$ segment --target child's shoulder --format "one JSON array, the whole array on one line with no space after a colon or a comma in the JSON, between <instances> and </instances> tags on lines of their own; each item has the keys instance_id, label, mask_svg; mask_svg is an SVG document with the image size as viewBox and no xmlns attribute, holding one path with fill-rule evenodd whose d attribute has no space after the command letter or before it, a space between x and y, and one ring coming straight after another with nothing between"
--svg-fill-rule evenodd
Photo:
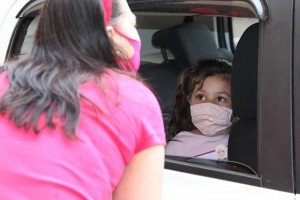
<instances>
[{"instance_id":1,"label":"child's shoulder","mask_svg":"<svg viewBox=\"0 0 300 200\"><path fill-rule=\"evenodd\" d=\"M179 141L188 140L194 140L195 138L199 138L199 136L201 137L201 135L200 135L195 134L189 131L182 131L177 134L176 135L176 136L171 139L174 140L181 140Z\"/></svg>"},{"instance_id":2,"label":"child's shoulder","mask_svg":"<svg viewBox=\"0 0 300 200\"><path fill-rule=\"evenodd\" d=\"M176 136L171 139L174 140L191 140L196 139L194 140L210 141L214 141L225 140L223 139L228 140L229 134L224 134L212 136L206 136L202 134L196 134L189 131L180 131Z\"/></svg>"}]
</instances>

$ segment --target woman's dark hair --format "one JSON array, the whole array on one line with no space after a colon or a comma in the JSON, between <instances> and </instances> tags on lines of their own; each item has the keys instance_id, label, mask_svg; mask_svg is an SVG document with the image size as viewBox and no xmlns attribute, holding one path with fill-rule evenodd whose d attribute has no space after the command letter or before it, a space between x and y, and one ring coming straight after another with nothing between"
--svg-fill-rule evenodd
<instances>
[{"instance_id":1,"label":"woman's dark hair","mask_svg":"<svg viewBox=\"0 0 300 200\"><path fill-rule=\"evenodd\" d=\"M204 81L207 77L215 75L224 75L224 78L230 82L231 80L232 64L228 61L224 59L207 59L205 60L200 60L196 66L192 68L188 68L183 71L178 79L178 83L176 91L175 100L175 105L173 111L171 120L169 126L169 134L172 138L177 134L182 131L190 131L196 128L193 124L191 119L190 106L188 99L190 99L196 85L200 83L200 89Z\"/></svg>"},{"instance_id":2,"label":"woman's dark hair","mask_svg":"<svg viewBox=\"0 0 300 200\"><path fill-rule=\"evenodd\" d=\"M67 137L71 138L75 136L75 131L79 120L80 106L80 99L79 86L89 75L93 75L97 77L107 68L118 68L118 66L113 49L105 29L103 14L102 5L100 0L46 0L42 9L33 47L32 51L26 59L19 61L11 61L6 64L10 85L0 102L0 114L9 114L10 118L18 126L27 129L33 128L35 132L39 134L38 121L42 113L46 114L46 126L54 128L53 118L58 117L63 120L61 127ZM118 7L114 7L115 12L119 12Z\"/></svg>"}]
</instances>

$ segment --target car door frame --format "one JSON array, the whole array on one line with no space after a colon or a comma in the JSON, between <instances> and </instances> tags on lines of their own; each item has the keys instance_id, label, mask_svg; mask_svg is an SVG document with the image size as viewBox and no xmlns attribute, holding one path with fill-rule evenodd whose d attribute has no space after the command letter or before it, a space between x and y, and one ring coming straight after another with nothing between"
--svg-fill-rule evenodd
<instances>
[{"instance_id":1,"label":"car door frame","mask_svg":"<svg viewBox=\"0 0 300 200\"><path fill-rule=\"evenodd\" d=\"M294 148L295 156L294 154L295 160L295 181L298 182L300 181L300 167L299 169L300 163L300 117L300 55L300 36L299 38L300 32L300 0L295 0L294 5L295 3L294 16L294 33L293 37L294 41L293 52L293 90L294 96L293 101L293 105L294 127L293 125L294 131ZM298 200L300 199L300 184L297 184L295 188L296 198Z\"/></svg>"},{"instance_id":2,"label":"car door frame","mask_svg":"<svg viewBox=\"0 0 300 200\"><path fill-rule=\"evenodd\" d=\"M293 146L293 123L292 112L293 108L292 99L292 70L293 24L294 0L279 1L275 0L268 0L269 10L269 19L265 21L260 21L260 29L258 71L258 167L258 175L254 176L203 166L197 166L169 160L166 160L166 168L183 172L243 183L286 192L290 193L294 193L294 172L293 159L294 155Z\"/></svg>"}]
</instances>

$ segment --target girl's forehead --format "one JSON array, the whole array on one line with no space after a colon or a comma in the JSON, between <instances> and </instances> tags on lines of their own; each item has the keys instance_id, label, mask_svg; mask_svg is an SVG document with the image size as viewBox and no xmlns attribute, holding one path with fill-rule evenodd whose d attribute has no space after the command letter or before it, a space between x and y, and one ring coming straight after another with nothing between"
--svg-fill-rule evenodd
<instances>
[{"instance_id":1,"label":"girl's forehead","mask_svg":"<svg viewBox=\"0 0 300 200\"><path fill-rule=\"evenodd\" d=\"M230 75L226 74L214 74L216 75L212 75L205 78L204 81L208 80L206 79L218 81L222 81L230 83Z\"/></svg>"},{"instance_id":2,"label":"girl's forehead","mask_svg":"<svg viewBox=\"0 0 300 200\"><path fill-rule=\"evenodd\" d=\"M196 78L193 82L193 88L195 89L201 87L199 88L203 87L203 84L209 82L210 84L216 82L216 83L220 81L224 82L226 85L226 81L228 83L230 83L231 79L229 74L213 74L215 75L211 75L206 77L200 77Z\"/></svg>"},{"instance_id":3,"label":"girl's forehead","mask_svg":"<svg viewBox=\"0 0 300 200\"><path fill-rule=\"evenodd\" d=\"M215 74L217 75L212 75L207 77L203 79L199 79L194 82L193 91L199 90L203 88L204 87L217 86L222 86L230 89L230 76L225 74Z\"/></svg>"}]
</instances>

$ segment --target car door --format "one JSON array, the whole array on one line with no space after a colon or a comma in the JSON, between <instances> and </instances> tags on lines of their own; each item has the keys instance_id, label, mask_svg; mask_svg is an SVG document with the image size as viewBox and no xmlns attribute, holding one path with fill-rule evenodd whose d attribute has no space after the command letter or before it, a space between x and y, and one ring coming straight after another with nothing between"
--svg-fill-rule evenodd
<instances>
[{"instance_id":1,"label":"car door","mask_svg":"<svg viewBox=\"0 0 300 200\"><path fill-rule=\"evenodd\" d=\"M293 120L292 116L293 104L293 86L292 82L293 72L293 64L292 60L293 50L293 24L294 0L281 1L270 0L267 2L269 13L269 19L264 21L260 20L258 68L258 137L257 141L258 147L258 153L257 158L258 166L257 175L251 175L224 170L198 165L170 160L166 160L166 167L171 171L166 171L166 181L164 191L165 199L169 199L169 195L175 199L181 199L184 195L190 199L196 199L204 196L209 199L217 199L221 198L228 199L266 199L294 199L295 193L294 167L293 134ZM175 173L179 171L182 173Z\"/></svg>"},{"instance_id":2,"label":"car door","mask_svg":"<svg viewBox=\"0 0 300 200\"><path fill-rule=\"evenodd\" d=\"M293 134L294 139L294 143L295 147L294 146L295 155L294 153L295 161L295 167L294 165L295 173L295 181L298 182L300 181L300 167L299 169L300 163L300 122L299 124L300 116L300 56L299 58L300 50L300 37L299 39L300 31L300 24L299 26L300 18L300 2L299 0L295 0L294 27L294 33L293 37L294 41L293 52L293 91L294 95L293 102L293 112L294 122L293 120L294 126L294 136ZM300 185L296 183L295 191L296 195L296 199L299 200L300 198Z\"/></svg>"}]
</instances>

